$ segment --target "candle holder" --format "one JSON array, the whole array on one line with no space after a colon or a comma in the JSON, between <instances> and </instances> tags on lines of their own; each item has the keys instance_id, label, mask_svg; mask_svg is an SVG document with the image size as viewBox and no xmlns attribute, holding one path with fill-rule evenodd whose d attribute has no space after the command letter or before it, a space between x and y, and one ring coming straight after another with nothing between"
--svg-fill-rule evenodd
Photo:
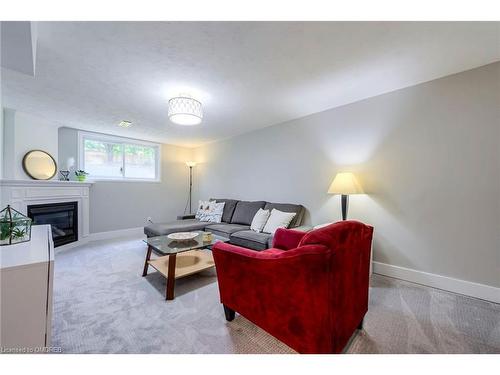
<instances>
[{"instance_id":1,"label":"candle holder","mask_svg":"<svg viewBox=\"0 0 500 375\"><path fill-rule=\"evenodd\" d=\"M62 175L61 176L60 181L69 181L69 177L70 171L66 170L62 170L58 172Z\"/></svg>"}]
</instances>

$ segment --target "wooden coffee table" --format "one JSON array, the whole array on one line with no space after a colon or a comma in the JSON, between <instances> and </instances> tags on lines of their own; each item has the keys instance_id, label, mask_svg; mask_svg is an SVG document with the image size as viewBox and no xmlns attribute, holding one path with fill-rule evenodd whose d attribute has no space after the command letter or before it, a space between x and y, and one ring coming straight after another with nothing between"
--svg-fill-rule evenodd
<instances>
[{"instance_id":1,"label":"wooden coffee table","mask_svg":"<svg viewBox=\"0 0 500 375\"><path fill-rule=\"evenodd\" d=\"M219 241L227 242L229 238L213 235L211 241L203 241L203 232L200 232L198 236L191 240L184 241L172 240L166 236L151 237L143 241L148 245L142 276L146 276L150 265L166 278L166 300L174 300L174 295L175 279L194 274L210 268L215 267L211 250L212 245ZM159 258L151 259L152 251L161 256Z\"/></svg>"}]
</instances>

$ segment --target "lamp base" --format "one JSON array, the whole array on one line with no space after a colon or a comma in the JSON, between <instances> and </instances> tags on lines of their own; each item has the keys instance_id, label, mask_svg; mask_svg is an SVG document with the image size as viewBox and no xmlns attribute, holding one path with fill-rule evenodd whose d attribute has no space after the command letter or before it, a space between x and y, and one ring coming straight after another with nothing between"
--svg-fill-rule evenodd
<instances>
[{"instance_id":1,"label":"lamp base","mask_svg":"<svg viewBox=\"0 0 500 375\"><path fill-rule=\"evenodd\" d=\"M347 218L348 206L349 196L347 195L341 195L342 214L342 220L344 220L344 222Z\"/></svg>"}]
</instances>

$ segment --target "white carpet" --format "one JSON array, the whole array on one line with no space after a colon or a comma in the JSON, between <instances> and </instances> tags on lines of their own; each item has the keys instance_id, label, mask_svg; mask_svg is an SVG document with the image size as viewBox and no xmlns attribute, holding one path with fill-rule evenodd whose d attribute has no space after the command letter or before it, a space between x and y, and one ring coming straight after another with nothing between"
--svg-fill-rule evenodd
<instances>
[{"instance_id":1,"label":"white carpet","mask_svg":"<svg viewBox=\"0 0 500 375\"><path fill-rule=\"evenodd\" d=\"M63 353L295 353L291 349L238 314L233 322L226 322L219 298L214 270L177 280L175 301L164 301L165 280L151 268L148 277L141 277L146 245L139 239L129 240L99 241L56 254L54 287L53 346L60 346ZM354 336L345 351L349 353L500 353L500 305L438 290L381 276L373 275L369 311L365 319L365 329Z\"/></svg>"}]
</instances>

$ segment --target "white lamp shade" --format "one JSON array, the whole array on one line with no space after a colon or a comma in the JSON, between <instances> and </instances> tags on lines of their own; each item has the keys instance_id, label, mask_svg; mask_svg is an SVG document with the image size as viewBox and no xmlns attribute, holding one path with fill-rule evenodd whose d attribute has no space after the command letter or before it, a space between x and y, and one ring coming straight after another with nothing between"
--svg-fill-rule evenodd
<instances>
[{"instance_id":1,"label":"white lamp shade","mask_svg":"<svg viewBox=\"0 0 500 375\"><path fill-rule=\"evenodd\" d=\"M69 170L75 166L75 158L71 157L67 159L66 168L68 170Z\"/></svg>"},{"instance_id":2,"label":"white lamp shade","mask_svg":"<svg viewBox=\"0 0 500 375\"><path fill-rule=\"evenodd\" d=\"M187 161L186 164L188 167L195 167L197 163L193 161Z\"/></svg>"},{"instance_id":3,"label":"white lamp shade","mask_svg":"<svg viewBox=\"0 0 500 375\"><path fill-rule=\"evenodd\" d=\"M353 173L349 172L341 172L336 175L333 181L328 190L328 194L339 194L346 195L359 194L363 194L363 191L359 183Z\"/></svg>"},{"instance_id":4,"label":"white lamp shade","mask_svg":"<svg viewBox=\"0 0 500 375\"><path fill-rule=\"evenodd\" d=\"M202 106L201 102L189 97L175 97L170 99L168 103L168 116L170 120L174 123L187 126L196 125L201 123L203 117Z\"/></svg>"}]
</instances>

